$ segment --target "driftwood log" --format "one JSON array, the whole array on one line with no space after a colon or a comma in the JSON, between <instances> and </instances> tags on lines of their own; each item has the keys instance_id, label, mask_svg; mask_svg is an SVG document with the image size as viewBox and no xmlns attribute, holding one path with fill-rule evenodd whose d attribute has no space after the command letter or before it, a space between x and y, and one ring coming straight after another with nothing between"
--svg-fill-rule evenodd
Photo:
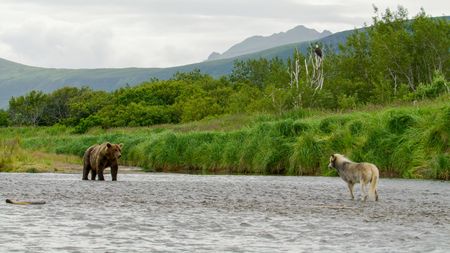
<instances>
[{"instance_id":1,"label":"driftwood log","mask_svg":"<svg viewBox=\"0 0 450 253\"><path fill-rule=\"evenodd\" d=\"M46 202L44 201L20 201L8 199L6 199L6 203L10 204L23 205L39 205L46 204Z\"/></svg>"}]
</instances>

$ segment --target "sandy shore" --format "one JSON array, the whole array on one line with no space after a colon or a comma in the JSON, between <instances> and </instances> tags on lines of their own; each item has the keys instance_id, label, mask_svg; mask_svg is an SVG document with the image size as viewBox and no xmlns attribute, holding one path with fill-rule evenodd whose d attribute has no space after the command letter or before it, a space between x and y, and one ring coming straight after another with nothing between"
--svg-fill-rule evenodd
<instances>
[{"instance_id":1,"label":"sandy shore","mask_svg":"<svg viewBox=\"0 0 450 253\"><path fill-rule=\"evenodd\" d=\"M411 252L447 252L450 247L450 182L382 179L379 186L380 202L350 201L346 184L338 178L263 176L209 176L143 173L137 174L120 174L117 182L81 181L81 174L14 174L0 173L0 250L7 252L242 252ZM46 200L46 205L21 206L5 204L7 198L23 200ZM359 184L356 189L359 197Z\"/></svg>"}]
</instances>

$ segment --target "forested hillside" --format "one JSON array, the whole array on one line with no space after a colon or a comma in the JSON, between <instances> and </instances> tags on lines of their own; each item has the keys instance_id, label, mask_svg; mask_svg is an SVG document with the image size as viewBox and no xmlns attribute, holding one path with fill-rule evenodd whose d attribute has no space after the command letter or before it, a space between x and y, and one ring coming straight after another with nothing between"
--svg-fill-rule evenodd
<instances>
[{"instance_id":1,"label":"forested hillside","mask_svg":"<svg viewBox=\"0 0 450 253\"><path fill-rule=\"evenodd\" d=\"M32 125L47 126L57 124L76 126L77 132L82 132L93 126L109 127L128 126L148 126L158 124L194 121L226 114L264 112L280 114L300 108L316 108L338 110L352 109L365 104L388 104L398 101L415 101L427 98L433 98L448 92L450 31L449 19L434 19L421 12L411 21L407 19L407 10L400 8L394 12L389 10L374 17L374 23L370 26L349 35L345 44L340 44L338 54L322 46L326 53L319 68L315 65L312 47L304 53L297 51L291 51L291 57L286 60L279 58L268 59L264 58L235 61L231 73L220 78L216 78L199 70L183 73L179 72L168 80L152 80L133 87L127 86L110 92L94 90L90 88L63 87L48 94L38 91L33 91L23 96L12 98L9 102L9 110L0 112L0 123L4 125L21 126ZM322 82L319 88L317 81L311 78L316 69L322 73Z\"/></svg>"},{"instance_id":2,"label":"forested hillside","mask_svg":"<svg viewBox=\"0 0 450 253\"><path fill-rule=\"evenodd\" d=\"M179 72L190 72L194 70L198 70L215 78L230 74L232 72L234 61L263 58L270 59L277 57L280 59L285 60L292 56L292 52L296 49L305 54L311 42L301 42L282 46L230 58L210 61L168 68L134 68L112 69L53 69L33 67L20 64L5 60L0 58L0 108L6 108L8 104L8 100L13 96L15 97L23 95L32 90L41 91L48 93L60 88L69 86L80 88L84 86L88 86L95 90L113 91L121 87L128 86L134 86L148 80L153 79L168 80L175 74ZM330 50L336 50L339 43L345 42L346 38L352 31L344 31L324 38L319 40L322 44L329 46Z\"/></svg>"}]
</instances>

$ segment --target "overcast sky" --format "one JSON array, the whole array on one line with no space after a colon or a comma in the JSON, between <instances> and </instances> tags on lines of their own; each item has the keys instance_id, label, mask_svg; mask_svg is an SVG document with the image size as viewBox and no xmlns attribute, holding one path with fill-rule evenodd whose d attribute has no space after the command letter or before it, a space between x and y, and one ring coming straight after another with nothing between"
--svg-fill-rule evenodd
<instances>
[{"instance_id":1,"label":"overcast sky","mask_svg":"<svg viewBox=\"0 0 450 253\"><path fill-rule=\"evenodd\" d=\"M69 68L136 67L164 67L188 64L203 61L214 51L222 53L235 44L253 35L262 35L266 36L302 25L321 31L325 29L335 32L363 26L364 22L370 24L373 13L372 3L382 10L388 7L395 10L399 4L408 9L410 16L416 15L422 6L427 13L433 16L449 15L450 1L438 0L417 1L409 0L400 0L396 1L382 0L367 1L345 0L206 0L0 0L0 57L28 65L44 67Z\"/></svg>"}]
</instances>

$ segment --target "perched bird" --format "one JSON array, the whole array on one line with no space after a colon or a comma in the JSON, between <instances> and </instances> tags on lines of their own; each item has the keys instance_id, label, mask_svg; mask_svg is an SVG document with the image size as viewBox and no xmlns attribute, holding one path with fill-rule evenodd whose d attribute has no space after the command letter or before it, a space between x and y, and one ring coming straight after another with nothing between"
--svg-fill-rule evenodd
<instances>
[{"instance_id":1,"label":"perched bird","mask_svg":"<svg viewBox=\"0 0 450 253\"><path fill-rule=\"evenodd\" d=\"M322 58L322 50L320 49L318 44L317 43L314 51L316 55L320 58Z\"/></svg>"}]
</instances>

